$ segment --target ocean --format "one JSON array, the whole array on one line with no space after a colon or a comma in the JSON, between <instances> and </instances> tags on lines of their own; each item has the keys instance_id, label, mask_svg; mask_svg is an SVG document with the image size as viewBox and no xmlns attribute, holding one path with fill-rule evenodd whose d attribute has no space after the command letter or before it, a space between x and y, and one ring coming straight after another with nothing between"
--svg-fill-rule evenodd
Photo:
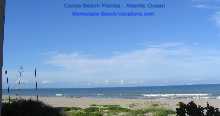
<instances>
[{"instance_id":1,"label":"ocean","mask_svg":"<svg viewBox=\"0 0 220 116\"><path fill-rule=\"evenodd\" d=\"M129 98L136 99L153 98L151 99L158 98L168 98L166 99L173 98L195 98L205 98L216 99L220 99L220 84L210 84L208 85L191 85L171 86L161 86L141 87L121 87L101 88L51 88L46 89L46 88L42 89L38 89L37 93L41 96L55 96L60 97L58 96L77 97L85 97L106 98ZM35 89L20 89L18 90L11 90L10 94L12 95L27 96L32 96L36 95L36 93ZM3 95L8 95L7 90L3 89Z\"/></svg>"}]
</instances>

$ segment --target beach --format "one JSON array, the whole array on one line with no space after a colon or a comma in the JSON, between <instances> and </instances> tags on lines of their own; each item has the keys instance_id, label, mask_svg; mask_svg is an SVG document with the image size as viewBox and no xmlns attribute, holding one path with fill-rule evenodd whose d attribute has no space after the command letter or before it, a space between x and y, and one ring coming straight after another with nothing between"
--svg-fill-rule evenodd
<instances>
[{"instance_id":1,"label":"beach","mask_svg":"<svg viewBox=\"0 0 220 116\"><path fill-rule=\"evenodd\" d=\"M187 103L191 101L193 101L197 104L205 107L207 102L211 105L215 107L220 108L220 100L218 99L190 99L192 98L186 99L188 98L180 99L136 99L116 98L96 98L82 97L78 98L74 97L45 97L41 96L40 95L39 100L45 103L54 107L74 107L87 108L92 105L120 105L120 106L129 108L134 109L141 109L152 106L153 105L157 105L170 109L175 110L178 106L178 102L182 102ZM36 97L34 96L21 96L16 98L23 99L29 99L36 100ZM8 97L9 96L5 96L2 98L6 100ZM15 99L15 96L12 96L13 99Z\"/></svg>"},{"instance_id":2,"label":"beach","mask_svg":"<svg viewBox=\"0 0 220 116\"><path fill-rule=\"evenodd\" d=\"M144 109L144 108L157 105L166 108L174 110L178 107L178 102L188 103L193 100L197 104L202 106L206 106L207 102L211 105L217 108L220 108L220 85L218 84L216 85L191 85L175 86L171 86L139 87L126 87L104 88L74 88L42 89L38 89L37 93L34 89L26 89L16 90L14 89L9 92L12 97L12 99L16 99L15 95L19 96L18 98L25 99L29 99L36 100L36 95L39 94L39 100L51 106L56 107L74 107L87 108L93 105L119 105L126 108L135 109ZM3 97L7 102L8 96L7 90L3 90Z\"/></svg>"}]
</instances>

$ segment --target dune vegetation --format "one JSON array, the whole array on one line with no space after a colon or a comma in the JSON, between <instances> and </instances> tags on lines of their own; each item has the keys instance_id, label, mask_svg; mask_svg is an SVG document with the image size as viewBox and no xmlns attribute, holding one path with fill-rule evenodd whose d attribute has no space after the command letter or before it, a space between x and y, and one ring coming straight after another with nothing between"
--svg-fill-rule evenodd
<instances>
[{"instance_id":1,"label":"dune vegetation","mask_svg":"<svg viewBox=\"0 0 220 116\"><path fill-rule=\"evenodd\" d=\"M76 107L69 107L55 108L44 103L40 101L26 100L16 100L14 99L10 102L4 102L3 104L2 111L2 115L5 116L220 116L220 112L219 109L212 106L207 103L207 106L203 107L194 103L193 101L187 104L180 102L178 108L176 108L176 111L171 110L164 107L159 104L152 104L147 107L139 109L132 108L119 105L99 105L93 104L88 107L84 108Z\"/></svg>"},{"instance_id":2,"label":"dune vegetation","mask_svg":"<svg viewBox=\"0 0 220 116\"><path fill-rule=\"evenodd\" d=\"M64 109L67 115L70 116L147 116L168 116L173 115L175 116L175 112L171 110L158 106L153 106L143 109L131 109L123 107L119 105L96 105L94 104L87 108L83 109L75 107L71 108L66 108Z\"/></svg>"},{"instance_id":3,"label":"dune vegetation","mask_svg":"<svg viewBox=\"0 0 220 116\"><path fill-rule=\"evenodd\" d=\"M13 100L11 103L7 102L8 103L3 103L2 112L2 116L64 116L62 110L63 109L58 108L54 108L50 106L43 103L44 102L29 100Z\"/></svg>"},{"instance_id":4,"label":"dune vegetation","mask_svg":"<svg viewBox=\"0 0 220 116\"><path fill-rule=\"evenodd\" d=\"M175 115L175 111L170 110L160 106L160 105L155 104L143 109L132 109L118 105L99 105L93 104L86 108L74 107L55 108L45 104L43 102L30 100L14 100L10 103L5 103L3 104L2 115L5 116L166 116Z\"/></svg>"}]
</instances>

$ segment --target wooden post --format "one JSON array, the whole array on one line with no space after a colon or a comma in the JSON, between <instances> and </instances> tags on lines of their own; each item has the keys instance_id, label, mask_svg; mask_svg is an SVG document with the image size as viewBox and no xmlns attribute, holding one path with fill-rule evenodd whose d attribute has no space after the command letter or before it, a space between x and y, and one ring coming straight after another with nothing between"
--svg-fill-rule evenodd
<instances>
[{"instance_id":1,"label":"wooden post","mask_svg":"<svg viewBox=\"0 0 220 116\"><path fill-rule=\"evenodd\" d=\"M4 33L4 29L5 15L5 0L0 0L0 101L1 99L0 106L0 116L1 116L2 102L2 73L3 59L3 47Z\"/></svg>"}]
</instances>

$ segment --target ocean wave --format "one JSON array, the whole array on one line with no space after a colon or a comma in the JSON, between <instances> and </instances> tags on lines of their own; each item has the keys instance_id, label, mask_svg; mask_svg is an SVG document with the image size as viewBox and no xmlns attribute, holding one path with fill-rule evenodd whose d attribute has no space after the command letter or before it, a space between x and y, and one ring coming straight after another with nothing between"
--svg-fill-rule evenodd
<instances>
[{"instance_id":1,"label":"ocean wave","mask_svg":"<svg viewBox=\"0 0 220 116\"><path fill-rule=\"evenodd\" d=\"M188 98L188 97L195 98L206 98L210 95L206 93L201 93L199 94L143 94L144 97L153 98L183 98L181 97Z\"/></svg>"},{"instance_id":2,"label":"ocean wave","mask_svg":"<svg viewBox=\"0 0 220 116\"><path fill-rule=\"evenodd\" d=\"M61 97L65 95L61 93L56 93L58 94L54 94L58 97Z\"/></svg>"},{"instance_id":3,"label":"ocean wave","mask_svg":"<svg viewBox=\"0 0 220 116\"><path fill-rule=\"evenodd\" d=\"M104 94L100 93L98 93L97 96L104 96Z\"/></svg>"},{"instance_id":4,"label":"ocean wave","mask_svg":"<svg viewBox=\"0 0 220 116\"><path fill-rule=\"evenodd\" d=\"M217 96L216 99L220 99L220 96Z\"/></svg>"}]
</instances>

